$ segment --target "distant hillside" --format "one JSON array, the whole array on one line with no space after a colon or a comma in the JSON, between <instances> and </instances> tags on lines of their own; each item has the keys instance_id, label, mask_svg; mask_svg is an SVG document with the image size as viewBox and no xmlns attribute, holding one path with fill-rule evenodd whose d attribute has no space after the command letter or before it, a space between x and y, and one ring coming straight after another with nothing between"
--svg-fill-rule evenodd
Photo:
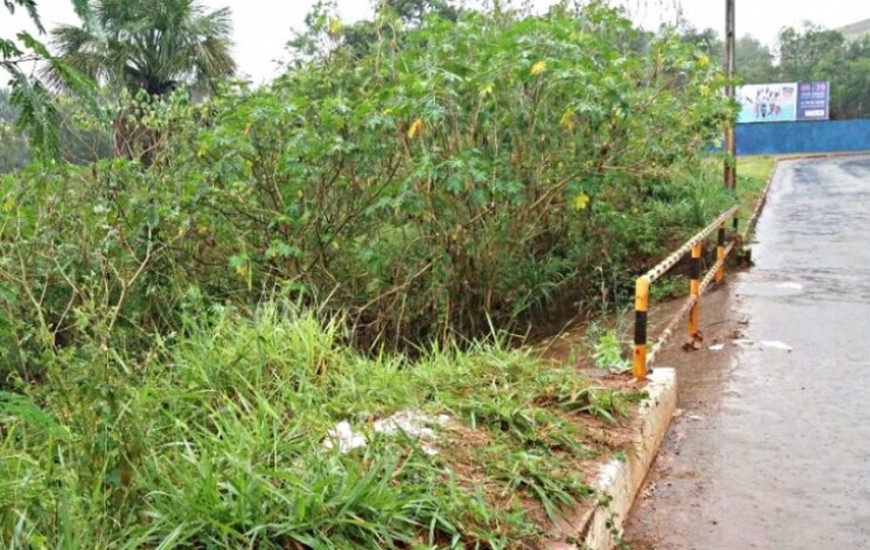
<instances>
[{"instance_id":1,"label":"distant hillside","mask_svg":"<svg viewBox=\"0 0 870 550\"><path fill-rule=\"evenodd\" d=\"M855 23L839 28L838 30L843 33L847 40L857 40L870 33L870 19L868 19L863 21Z\"/></svg>"}]
</instances>

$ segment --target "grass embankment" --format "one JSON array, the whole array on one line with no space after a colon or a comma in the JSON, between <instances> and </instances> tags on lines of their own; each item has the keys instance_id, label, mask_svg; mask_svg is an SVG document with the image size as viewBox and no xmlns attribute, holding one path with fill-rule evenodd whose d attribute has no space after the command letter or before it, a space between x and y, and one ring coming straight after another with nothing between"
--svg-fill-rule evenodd
<instances>
[{"instance_id":1,"label":"grass embankment","mask_svg":"<svg viewBox=\"0 0 870 550\"><path fill-rule=\"evenodd\" d=\"M600 443L589 443L581 419L588 414L608 419L624 410L640 394L591 389L589 380L573 368L541 368L528 352L480 345L468 351L432 350L413 365L400 358L364 358L340 343L343 337L336 322L324 328L315 316L272 304L248 320L228 310L189 330L189 336L166 339L148 363L134 367L115 352L90 348L58 359L48 372L47 384L25 395L0 393L0 456L0 546L11 548L325 548L532 547L543 538L547 516L554 517L560 507L593 495L582 476L582 465L600 453ZM434 440L374 433L373 424L403 410L429 416L422 424L436 432ZM343 420L368 444L345 451L327 435Z\"/></svg>"},{"instance_id":2,"label":"grass embankment","mask_svg":"<svg viewBox=\"0 0 870 550\"><path fill-rule=\"evenodd\" d=\"M533 547L545 537L548 521L562 506L594 497L583 472L590 461L608 456L612 451L584 427L591 418L613 419L641 395L598 387L572 366L546 366L528 351L476 344L469 351L431 350L413 363L399 357L366 358L345 345L347 335L338 320L328 324L283 304L264 307L252 317L231 309L206 316L191 316L178 333L158 340L145 358L135 358L118 349L83 344L49 357L43 381L0 396L0 544L12 548L228 548ZM374 432L375 423L404 410L426 415L437 436L432 440ZM325 446L331 430L343 421L368 444L345 452ZM741 169L741 197L756 201L767 177L763 163ZM618 344L608 345L606 334L592 348L595 363L618 363Z\"/></svg>"},{"instance_id":3,"label":"grass embankment","mask_svg":"<svg viewBox=\"0 0 870 550\"><path fill-rule=\"evenodd\" d=\"M738 157L737 166L737 172L738 184L737 189L739 202L741 209L741 216L745 223L754 213L764 195L768 183L773 174L774 167L777 159L773 156ZM744 232L746 228L744 224Z\"/></svg>"}]
</instances>

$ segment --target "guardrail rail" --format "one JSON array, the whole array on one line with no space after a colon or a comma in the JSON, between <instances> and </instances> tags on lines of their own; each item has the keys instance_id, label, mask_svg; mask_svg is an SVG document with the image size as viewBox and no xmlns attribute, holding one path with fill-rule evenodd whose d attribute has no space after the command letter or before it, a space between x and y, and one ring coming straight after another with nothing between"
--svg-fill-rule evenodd
<instances>
[{"instance_id":1,"label":"guardrail rail","mask_svg":"<svg viewBox=\"0 0 870 550\"><path fill-rule=\"evenodd\" d=\"M633 370L634 377L639 380L644 380L656 356L673 334L677 325L684 316L689 312L688 329L690 341L695 340L699 334L699 321L701 297L706 289L714 280L718 283L724 279L726 259L734 247L734 242L726 243L726 226L728 219L732 219L733 233L737 234L739 223L739 207L735 206L723 213L713 222L686 242L677 250L636 280L635 307L635 328ZM664 329L655 344L650 348L647 341L650 286L680 261L686 254L691 254L691 276L689 288L689 297ZM717 246L717 261L702 279L701 258L705 241L714 231L718 231Z\"/></svg>"}]
</instances>

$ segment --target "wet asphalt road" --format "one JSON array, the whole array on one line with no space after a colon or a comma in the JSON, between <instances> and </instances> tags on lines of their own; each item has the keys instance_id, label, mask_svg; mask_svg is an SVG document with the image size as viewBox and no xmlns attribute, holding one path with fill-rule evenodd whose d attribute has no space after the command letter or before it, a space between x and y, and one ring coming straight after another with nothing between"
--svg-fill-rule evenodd
<instances>
[{"instance_id":1,"label":"wet asphalt road","mask_svg":"<svg viewBox=\"0 0 870 550\"><path fill-rule=\"evenodd\" d=\"M625 536L632 549L716 550L769 549L870 549L870 156L782 162L757 229L753 252L754 268L738 275L712 297L702 313L702 326L709 326L707 344L715 337L726 345L720 353L706 349L694 355L672 350L667 356L678 368L682 414L674 423L644 493L634 508Z\"/></svg>"}]
</instances>

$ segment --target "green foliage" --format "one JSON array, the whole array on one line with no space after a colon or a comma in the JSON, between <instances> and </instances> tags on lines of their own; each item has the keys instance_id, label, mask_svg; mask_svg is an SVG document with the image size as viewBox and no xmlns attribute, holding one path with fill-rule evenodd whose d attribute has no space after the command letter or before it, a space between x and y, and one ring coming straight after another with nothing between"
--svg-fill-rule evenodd
<instances>
[{"instance_id":1,"label":"green foliage","mask_svg":"<svg viewBox=\"0 0 870 550\"><path fill-rule=\"evenodd\" d=\"M93 116L93 111L75 99L68 96L57 96L47 99L58 113L57 127L52 129L59 134L59 160L81 165L111 156L112 152L112 136L103 120ZM0 151L0 174L4 174L22 169L39 156L40 151L34 151L30 143L34 141L32 131L26 128L22 132L17 122L21 112L11 104L9 91L0 89L0 137L4 145Z\"/></svg>"},{"instance_id":2,"label":"green foliage","mask_svg":"<svg viewBox=\"0 0 870 550\"><path fill-rule=\"evenodd\" d=\"M30 143L35 145L34 152L46 159L58 159L61 150L60 115L49 91L42 82L21 70L21 65L27 62L43 61L57 76L58 80L87 100L93 98L93 87L82 79L78 72L61 60L55 59L43 44L27 31L17 33L16 39L0 37L0 68L9 75L8 87L11 91L8 97L9 105L17 110L16 129L20 132L28 130ZM4 0L4 5L9 14L14 14L16 7L23 7L40 34L44 34L45 30L39 15L36 2L32 0ZM88 7L85 0L72 0L78 14L87 17Z\"/></svg>"},{"instance_id":3,"label":"green foliage","mask_svg":"<svg viewBox=\"0 0 870 550\"><path fill-rule=\"evenodd\" d=\"M162 0L155 2L120 0L92 0L80 26L60 25L52 33L52 44L65 64L94 80L107 82L115 93L125 89L133 94L141 90L156 96L166 95L183 82L211 88L217 80L233 75L235 64L230 54L230 10L226 8L208 12L195 0ZM52 67L45 72L54 83L62 87L67 81Z\"/></svg>"},{"instance_id":4,"label":"green foliage","mask_svg":"<svg viewBox=\"0 0 870 550\"><path fill-rule=\"evenodd\" d=\"M148 164L161 139L160 135L146 131L136 111L121 108L130 98L142 103L162 101L178 88L199 96L213 89L220 82L234 74L236 66L230 52L230 8L208 11L195 0L132 1L128 0L92 0L87 11L80 13L82 26L62 25L52 31L52 45L57 52L53 62L43 69L43 75L56 89L69 90L82 97L81 88L103 85L114 100L121 99L112 115L116 154L131 157L138 152L142 161ZM98 105L92 104L93 112L99 112ZM94 94L88 93L85 98L93 98Z\"/></svg>"},{"instance_id":5,"label":"green foliage","mask_svg":"<svg viewBox=\"0 0 870 550\"><path fill-rule=\"evenodd\" d=\"M171 132L170 152L158 161L176 182L202 194L190 225L201 229L200 242L190 247L198 265L222 260L248 289L269 289L288 282L319 298L330 296L350 314L362 344L399 347L456 332L472 336L488 331L487 315L500 327L555 305L568 288L597 292L602 284L611 291L647 258L660 252L666 228L681 232L687 224L706 222L714 205L699 205L692 218L670 218L672 202L688 200L671 180L694 165L733 111L715 91L723 82L716 66L670 35L651 42L648 56L633 49L635 30L615 12L595 5L579 13L555 10L546 16L521 18L510 14L463 13L456 21L429 17L394 43L387 21L367 55L340 45L322 56L308 57L267 89L229 93L195 109L209 126ZM214 280L212 274L200 273L198 280Z\"/></svg>"},{"instance_id":6,"label":"green foliage","mask_svg":"<svg viewBox=\"0 0 870 550\"><path fill-rule=\"evenodd\" d=\"M738 78L745 83L763 83L776 81L777 77L770 48L748 34L736 39L735 44L735 65ZM692 45L717 62L724 68L727 64L725 45L716 30L710 28L699 30L684 23L677 30L682 41Z\"/></svg>"},{"instance_id":7,"label":"green foliage","mask_svg":"<svg viewBox=\"0 0 870 550\"><path fill-rule=\"evenodd\" d=\"M575 368L543 367L526 353L474 340L524 326L538 314L559 313L567 300L610 305L628 297L632 276L735 199L719 185L709 185L703 160L734 110L716 91L725 83L714 62L673 34L641 35L618 13L596 3L578 12L558 7L541 17L501 11L415 19L407 29L397 14L381 13L375 41L364 54L335 38L335 21L315 21L308 52L273 85L255 90L229 84L200 104L183 91L128 89L111 115L130 130L131 154L80 167L43 161L0 179L0 487L0 544L7 547L158 548L521 548L539 545L545 532L530 510L556 516L563 507L591 495L577 471L594 453L583 443L583 415L614 421L640 396L593 387ZM404 409L452 417L435 457L413 438L373 433L372 422ZM323 447L328 432L343 420L367 437L368 446L345 453ZM127 75L124 47L106 64L106 48L75 50ZM107 30L107 19L96 9L76 32ZM141 15L141 4L103 1L98 5ZM100 119L72 115L98 130Z\"/></svg>"},{"instance_id":8,"label":"green foliage","mask_svg":"<svg viewBox=\"0 0 870 550\"><path fill-rule=\"evenodd\" d=\"M814 80L831 82L830 114L832 119L844 119L865 118L870 114L870 98L867 91L870 87L870 35L849 41L840 30L827 29L807 21L801 28L785 27L779 33L774 50L750 35L745 35L737 40L735 46L736 69L739 79L746 83L790 82ZM714 29L699 30L683 25L677 29L681 40L696 47L711 57L725 64L724 44ZM774 53L778 59L778 65L773 65Z\"/></svg>"},{"instance_id":9,"label":"green foliage","mask_svg":"<svg viewBox=\"0 0 870 550\"><path fill-rule=\"evenodd\" d=\"M524 548L543 539L546 526L536 525L526 508L535 502L550 514L592 494L578 475L577 464L589 458L567 396L588 396L586 383L573 369L541 368L526 353L479 347L466 353L438 349L413 365L397 359L366 360L340 344L341 331L286 303L266 304L248 320L229 309L201 315L185 332L190 336L155 342L154 354L139 361L93 344L53 356L44 385L23 394L0 393L0 543L5 547L242 548ZM372 433L371 421L408 408L427 414L450 413L457 421L476 426L476 442L466 439L470 429L439 428L439 454L430 457L413 438ZM329 429L344 419L369 440L367 447L343 453L323 447ZM601 396L592 398L600 410L618 414ZM563 394L566 405L550 398Z\"/></svg>"},{"instance_id":10,"label":"green foliage","mask_svg":"<svg viewBox=\"0 0 870 550\"><path fill-rule=\"evenodd\" d=\"M733 200L722 188L700 177L701 160L732 108L715 92L722 80L714 65L671 35L650 42L648 55L637 54L631 25L611 10L596 5L578 13L556 10L542 17L465 13L456 22L432 17L404 36L402 48L383 48L361 59L342 47L330 53L328 63L313 58L260 91L231 88L198 105L181 92L155 103L146 97L128 99L121 109L150 136L132 156L154 162L146 171L138 162L100 161L89 170L41 168L4 180L0 283L8 290L2 306L10 320L0 334L0 346L9 351L2 371L38 377L42 352L73 344L83 335L116 345L134 342L144 333L177 331L190 299L251 309L275 289L303 300L329 303L330 312L349 319L355 344L363 348L414 349L431 341L485 335L493 327L521 330L534 316L562 310L564 296L581 294L583 304L613 304L630 298L631 279L669 246L709 220Z\"/></svg>"},{"instance_id":11,"label":"green foliage","mask_svg":"<svg viewBox=\"0 0 870 550\"><path fill-rule=\"evenodd\" d=\"M624 351L622 343L615 331L605 331L598 339L594 346L593 359L595 366L602 369L609 369L620 372L626 369L629 365L623 353Z\"/></svg>"},{"instance_id":12,"label":"green foliage","mask_svg":"<svg viewBox=\"0 0 870 550\"><path fill-rule=\"evenodd\" d=\"M735 61L739 75L745 83L762 83L771 82L776 70L773 64L773 56L769 47L765 45L750 35L745 35L737 40L735 46Z\"/></svg>"}]
</instances>

